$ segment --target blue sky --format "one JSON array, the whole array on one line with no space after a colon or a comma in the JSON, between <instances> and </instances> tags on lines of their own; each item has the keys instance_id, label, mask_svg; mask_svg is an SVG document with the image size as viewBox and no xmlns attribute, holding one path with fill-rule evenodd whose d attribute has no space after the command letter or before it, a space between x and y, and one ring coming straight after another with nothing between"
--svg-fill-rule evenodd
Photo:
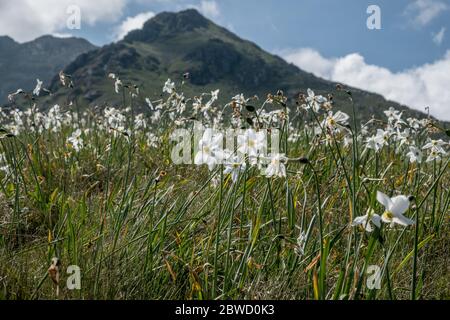
<instances>
[{"instance_id":1,"label":"blue sky","mask_svg":"<svg viewBox=\"0 0 450 320\"><path fill-rule=\"evenodd\" d=\"M243 38L253 41L266 50L280 55L302 68L328 79L343 82L382 94L391 99L422 109L424 104L431 104L436 115L450 119L450 93L445 93L436 99L436 95L446 88L441 84L450 85L450 80L439 69L450 67L450 0L264 0L46 0L17 0L13 3L1 0L0 5L0 35L6 34L21 42L33 39L42 34L70 35L83 37L98 45L106 44L116 40L128 30L139 27L145 20L162 11L176 11L191 7L196 8L210 19L234 32ZM81 30L67 30L67 7L75 3L81 10ZM381 30L368 30L366 23L369 16L366 11L369 5L378 5L381 11ZM427 91L425 95L411 96L412 86L417 82L417 90ZM394 88L386 88L386 82L398 83Z\"/></svg>"}]
</instances>

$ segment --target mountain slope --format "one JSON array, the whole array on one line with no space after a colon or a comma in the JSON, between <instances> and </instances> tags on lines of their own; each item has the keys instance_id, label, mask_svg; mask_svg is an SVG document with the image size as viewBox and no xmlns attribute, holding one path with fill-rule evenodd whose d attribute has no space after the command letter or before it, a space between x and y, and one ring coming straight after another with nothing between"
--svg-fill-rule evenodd
<instances>
[{"instance_id":1,"label":"mountain slope","mask_svg":"<svg viewBox=\"0 0 450 320\"><path fill-rule=\"evenodd\" d=\"M44 81L44 85L49 85L54 75L66 66L81 54L96 48L96 47L84 39L76 38L57 38L50 36L44 36L36 39L30 42L19 44L9 37L4 36L0 38L0 103L5 103L8 94L20 88L27 90L32 90L36 83L37 78Z\"/></svg>"},{"instance_id":2,"label":"mountain slope","mask_svg":"<svg viewBox=\"0 0 450 320\"><path fill-rule=\"evenodd\" d=\"M299 92L305 92L308 87L320 93L334 92L336 84L319 78L288 63L279 57L266 52L253 43L242 39L200 15L196 10L191 9L177 13L162 13L147 21L141 30L132 31L121 41L81 55L65 69L66 73L72 75L76 87L75 91L69 91L75 96L81 96L89 104L120 103L121 96L114 94L111 80L106 76L110 73L115 73L123 80L128 80L139 86L145 95L153 98L160 96L162 85L168 77L181 83L181 77L186 71L190 73L190 82L182 88L186 94L196 94L217 88L221 89L221 97L224 102L240 92L252 96L256 94L263 99L269 93L274 93L280 88L290 97L296 97ZM380 115L382 111L391 106L417 116L418 112L412 111L393 102L386 101L382 96L355 89L352 89L354 99L359 109L358 114L361 118ZM66 95L68 91L60 88L56 76L51 87L56 93L56 97ZM347 102L341 109L348 112L350 108ZM345 95L341 94L335 99L339 103Z\"/></svg>"}]
</instances>

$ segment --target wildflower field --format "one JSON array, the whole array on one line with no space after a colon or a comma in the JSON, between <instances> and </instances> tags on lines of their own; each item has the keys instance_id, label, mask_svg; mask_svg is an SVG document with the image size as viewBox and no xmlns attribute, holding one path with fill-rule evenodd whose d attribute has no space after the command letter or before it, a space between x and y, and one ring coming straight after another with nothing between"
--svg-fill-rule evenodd
<instances>
[{"instance_id":1,"label":"wildflower field","mask_svg":"<svg viewBox=\"0 0 450 320\"><path fill-rule=\"evenodd\" d=\"M450 185L448 132L431 118L412 119L393 109L386 110L384 118L361 122L350 91L342 87L321 96L309 90L295 99L287 99L281 91L262 97L225 97L229 103L219 103L219 90L188 97L183 95L183 81L164 83L162 96L147 97L140 93L138 87L110 73L111 86L109 90L122 99L121 105L88 107L71 102L48 105L40 81L33 92L18 91L8 97L15 107L1 112L0 181L0 299L394 299L450 299L449 227ZM80 268L81 281L75 289L68 287L69 266ZM346 115L332 98L339 95L352 106L353 114ZM61 86L71 87L70 76L60 73ZM194 136L200 129L200 135L196 144Z\"/></svg>"}]
</instances>

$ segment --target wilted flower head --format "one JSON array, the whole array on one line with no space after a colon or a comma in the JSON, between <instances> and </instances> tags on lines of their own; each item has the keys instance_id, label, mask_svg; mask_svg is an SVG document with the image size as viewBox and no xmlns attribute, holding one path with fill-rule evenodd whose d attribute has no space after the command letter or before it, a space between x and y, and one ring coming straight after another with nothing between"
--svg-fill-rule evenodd
<instances>
[{"instance_id":1,"label":"wilted flower head","mask_svg":"<svg viewBox=\"0 0 450 320\"><path fill-rule=\"evenodd\" d=\"M72 86L73 88L73 83L70 76L66 75L63 71L60 71L59 74L60 84L61 82L62 86L71 88Z\"/></svg>"},{"instance_id":2,"label":"wilted flower head","mask_svg":"<svg viewBox=\"0 0 450 320\"><path fill-rule=\"evenodd\" d=\"M18 95L23 93L25 92L21 89L17 89L15 93L12 93L8 95L8 99L9 101L13 101L16 95Z\"/></svg>"}]
</instances>

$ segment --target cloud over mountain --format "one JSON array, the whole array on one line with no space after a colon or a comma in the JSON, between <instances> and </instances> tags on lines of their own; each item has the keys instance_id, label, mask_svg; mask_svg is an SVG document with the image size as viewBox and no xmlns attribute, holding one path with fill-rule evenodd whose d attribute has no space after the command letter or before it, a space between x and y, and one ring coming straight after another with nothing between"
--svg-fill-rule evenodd
<instances>
[{"instance_id":1,"label":"cloud over mountain","mask_svg":"<svg viewBox=\"0 0 450 320\"><path fill-rule=\"evenodd\" d=\"M402 103L423 112L429 106L431 114L442 120L450 120L450 93L448 89L450 85L450 50L440 59L431 63L399 72L393 72L386 68L367 63L362 55L358 53L354 53L338 58L325 58L318 51L308 48L280 52L282 56L288 61L303 69L328 80L339 82L383 95L387 99Z\"/></svg>"},{"instance_id":2,"label":"cloud over mountain","mask_svg":"<svg viewBox=\"0 0 450 320\"><path fill-rule=\"evenodd\" d=\"M144 12L139 14L135 16L126 18L116 29L115 34L115 40L122 40L130 31L134 30L141 29L146 21L155 16L154 12L148 11L150 12Z\"/></svg>"},{"instance_id":3,"label":"cloud over mountain","mask_svg":"<svg viewBox=\"0 0 450 320\"><path fill-rule=\"evenodd\" d=\"M20 42L30 41L44 34L66 33L70 31L67 27L67 21L70 17L72 12L70 8L75 5L80 9L82 24L93 25L99 22L108 21L115 21L119 19L128 0L42 0L38 1L32 0L17 0L12 3L11 1L0 1L0 35L8 35Z\"/></svg>"}]
</instances>

